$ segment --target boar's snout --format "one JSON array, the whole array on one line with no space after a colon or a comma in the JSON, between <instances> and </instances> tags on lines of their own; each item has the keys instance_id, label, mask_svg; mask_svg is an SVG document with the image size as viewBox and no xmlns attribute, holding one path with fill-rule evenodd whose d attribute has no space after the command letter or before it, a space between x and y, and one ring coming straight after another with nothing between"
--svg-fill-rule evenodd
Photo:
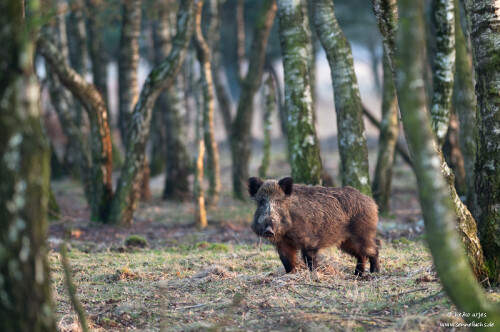
<instances>
[{"instance_id":1,"label":"boar's snout","mask_svg":"<svg viewBox=\"0 0 500 332\"><path fill-rule=\"evenodd\" d=\"M267 226L263 233L262 234L263 237L273 237L275 234L271 226Z\"/></svg>"}]
</instances>

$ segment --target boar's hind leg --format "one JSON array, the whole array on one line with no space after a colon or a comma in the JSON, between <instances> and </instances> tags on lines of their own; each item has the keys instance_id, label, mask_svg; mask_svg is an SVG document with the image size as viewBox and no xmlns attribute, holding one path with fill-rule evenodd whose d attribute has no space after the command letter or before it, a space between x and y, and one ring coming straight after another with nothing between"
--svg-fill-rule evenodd
<instances>
[{"instance_id":1,"label":"boar's hind leg","mask_svg":"<svg viewBox=\"0 0 500 332\"><path fill-rule=\"evenodd\" d=\"M380 241L378 240L374 240L376 241L375 250L375 255L369 257L370 265L370 272L380 272L379 253L379 249Z\"/></svg>"},{"instance_id":2,"label":"boar's hind leg","mask_svg":"<svg viewBox=\"0 0 500 332\"><path fill-rule=\"evenodd\" d=\"M297 249L290 246L286 244L280 243L282 244L277 245L277 249L280 259L282 262L284 266L286 273L295 273L296 271L296 267Z\"/></svg>"},{"instance_id":3,"label":"boar's hind leg","mask_svg":"<svg viewBox=\"0 0 500 332\"><path fill-rule=\"evenodd\" d=\"M316 255L318 251L317 249L313 249L309 250L305 249L303 249L301 250L304 261L311 272L312 271L317 268L317 260Z\"/></svg>"},{"instance_id":4,"label":"boar's hind leg","mask_svg":"<svg viewBox=\"0 0 500 332\"><path fill-rule=\"evenodd\" d=\"M354 246L353 242L349 239L345 241L340 245L340 249L349 254L357 258L357 263L354 274L357 275L362 276L363 273L365 269L366 256L362 254L357 246Z\"/></svg>"}]
</instances>

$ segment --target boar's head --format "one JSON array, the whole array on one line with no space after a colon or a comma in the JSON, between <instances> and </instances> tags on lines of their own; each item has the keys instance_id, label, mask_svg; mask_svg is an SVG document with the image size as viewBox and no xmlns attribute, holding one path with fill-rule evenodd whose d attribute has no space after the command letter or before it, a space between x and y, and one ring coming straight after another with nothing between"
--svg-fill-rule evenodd
<instances>
[{"instance_id":1,"label":"boar's head","mask_svg":"<svg viewBox=\"0 0 500 332\"><path fill-rule=\"evenodd\" d=\"M264 181L256 177L248 178L248 189L251 199L255 201L257 205L257 209L254 216L252 224L252 230L259 236L270 238L284 235L292 226L289 209L290 199L293 192L293 179L290 177L286 177L279 180L268 180Z\"/></svg>"}]
</instances>

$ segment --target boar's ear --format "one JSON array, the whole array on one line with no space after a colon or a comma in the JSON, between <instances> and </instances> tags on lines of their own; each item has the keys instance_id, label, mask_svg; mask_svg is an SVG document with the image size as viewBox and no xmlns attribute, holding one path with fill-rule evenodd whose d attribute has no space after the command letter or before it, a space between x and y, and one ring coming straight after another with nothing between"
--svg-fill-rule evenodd
<instances>
[{"instance_id":1,"label":"boar's ear","mask_svg":"<svg viewBox=\"0 0 500 332\"><path fill-rule=\"evenodd\" d=\"M263 180L257 177L252 177L248 179L248 191L250 195L251 196L253 197L258 191L263 183Z\"/></svg>"},{"instance_id":2,"label":"boar's ear","mask_svg":"<svg viewBox=\"0 0 500 332\"><path fill-rule=\"evenodd\" d=\"M278 181L278 184L286 195L288 196L292 194L293 190L293 178L291 177L284 177Z\"/></svg>"}]
</instances>

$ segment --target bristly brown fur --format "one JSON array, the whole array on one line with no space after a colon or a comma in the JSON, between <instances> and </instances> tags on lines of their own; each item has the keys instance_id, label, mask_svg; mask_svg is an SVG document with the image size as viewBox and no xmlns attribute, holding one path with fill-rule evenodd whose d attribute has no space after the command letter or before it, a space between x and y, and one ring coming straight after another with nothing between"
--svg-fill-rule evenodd
<instances>
[{"instance_id":1,"label":"bristly brown fur","mask_svg":"<svg viewBox=\"0 0 500 332\"><path fill-rule=\"evenodd\" d=\"M250 178L248 183L250 196L258 205L253 219L252 228L257 235L267 237L275 246L287 273L295 271L297 265L296 256L299 249L308 268L312 271L316 266L316 254L320 249L335 246L358 259L355 274L360 276L364 272L366 259L370 260L370 272L380 272L378 255L379 247L379 242L376 238L378 218L378 208L373 200L352 187L342 187L336 188L293 184L293 178L286 177L278 181L274 180L263 181L258 178Z\"/></svg>"}]
</instances>

